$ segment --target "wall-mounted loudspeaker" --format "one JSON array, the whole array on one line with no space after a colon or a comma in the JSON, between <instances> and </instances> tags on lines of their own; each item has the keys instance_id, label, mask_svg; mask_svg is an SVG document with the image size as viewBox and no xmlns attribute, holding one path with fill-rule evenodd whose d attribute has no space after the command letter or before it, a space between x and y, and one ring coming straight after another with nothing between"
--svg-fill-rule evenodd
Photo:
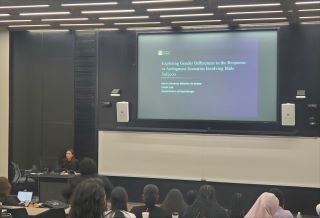
<instances>
[{"instance_id":1,"label":"wall-mounted loudspeaker","mask_svg":"<svg viewBox=\"0 0 320 218\"><path fill-rule=\"evenodd\" d=\"M295 104L289 103L283 103L281 106L281 122L282 126L295 126Z\"/></svg>"},{"instance_id":2,"label":"wall-mounted loudspeaker","mask_svg":"<svg viewBox=\"0 0 320 218\"><path fill-rule=\"evenodd\" d=\"M117 122L129 122L129 102L124 102L125 101L121 102L117 102L116 106L117 114Z\"/></svg>"}]
</instances>

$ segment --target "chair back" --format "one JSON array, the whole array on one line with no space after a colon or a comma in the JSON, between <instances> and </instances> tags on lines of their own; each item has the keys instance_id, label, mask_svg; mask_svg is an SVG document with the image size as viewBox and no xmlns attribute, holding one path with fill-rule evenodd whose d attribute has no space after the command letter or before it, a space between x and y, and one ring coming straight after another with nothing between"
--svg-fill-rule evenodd
<instances>
[{"instance_id":1,"label":"chair back","mask_svg":"<svg viewBox=\"0 0 320 218\"><path fill-rule=\"evenodd\" d=\"M12 215L9 213L2 213L1 216L1 218L12 218Z\"/></svg>"},{"instance_id":2,"label":"chair back","mask_svg":"<svg viewBox=\"0 0 320 218\"><path fill-rule=\"evenodd\" d=\"M24 208L15 208L13 209L7 209L7 211L11 214L13 218L27 218L29 217L26 209Z\"/></svg>"}]
</instances>

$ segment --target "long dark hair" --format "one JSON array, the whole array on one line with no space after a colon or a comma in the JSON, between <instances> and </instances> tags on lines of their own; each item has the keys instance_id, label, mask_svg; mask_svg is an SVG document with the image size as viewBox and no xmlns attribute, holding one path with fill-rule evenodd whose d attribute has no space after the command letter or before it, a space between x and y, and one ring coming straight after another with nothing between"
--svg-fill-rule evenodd
<instances>
[{"instance_id":1,"label":"long dark hair","mask_svg":"<svg viewBox=\"0 0 320 218\"><path fill-rule=\"evenodd\" d=\"M180 190L176 189L171 189L168 193L161 206L161 208L162 208L168 212L170 214L174 212L178 212L181 217L187 207L187 205L184 200L183 196Z\"/></svg>"},{"instance_id":2,"label":"long dark hair","mask_svg":"<svg viewBox=\"0 0 320 218\"><path fill-rule=\"evenodd\" d=\"M244 199L242 194L237 192L232 195L231 201L231 205L230 212L229 214L230 218L243 218L245 214L244 209Z\"/></svg>"},{"instance_id":3,"label":"long dark hair","mask_svg":"<svg viewBox=\"0 0 320 218\"><path fill-rule=\"evenodd\" d=\"M80 183L76 188L73 194L72 199L70 215L70 218L102 218L104 213L106 209L106 197L104 189L99 180L95 179L87 179Z\"/></svg>"},{"instance_id":4,"label":"long dark hair","mask_svg":"<svg viewBox=\"0 0 320 218\"><path fill-rule=\"evenodd\" d=\"M184 215L184 217L191 218L210 218L219 217L218 213L221 212L221 208L218 204L216 200L216 192L214 187L210 185L202 185L200 189L197 197L193 204L189 207Z\"/></svg>"},{"instance_id":5,"label":"long dark hair","mask_svg":"<svg viewBox=\"0 0 320 218\"><path fill-rule=\"evenodd\" d=\"M113 189L111 193L111 210L113 214L114 212L114 216L111 217L120 218L125 218L124 214L120 211L122 210L127 211L127 206L128 196L126 190L122 187L117 187Z\"/></svg>"},{"instance_id":6,"label":"long dark hair","mask_svg":"<svg viewBox=\"0 0 320 218\"><path fill-rule=\"evenodd\" d=\"M156 204L159 197L159 189L156 185L152 184L149 184L145 186L143 190L143 199L145 204L147 208L154 207L155 203Z\"/></svg>"}]
</instances>

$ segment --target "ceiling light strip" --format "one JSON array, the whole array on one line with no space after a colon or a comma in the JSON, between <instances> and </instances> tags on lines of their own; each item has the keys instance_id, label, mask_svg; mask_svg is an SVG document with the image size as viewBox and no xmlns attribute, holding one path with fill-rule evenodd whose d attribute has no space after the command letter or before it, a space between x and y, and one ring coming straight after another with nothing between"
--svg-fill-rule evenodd
<instances>
[{"instance_id":1,"label":"ceiling light strip","mask_svg":"<svg viewBox=\"0 0 320 218\"><path fill-rule=\"evenodd\" d=\"M194 0L150 0L146 1L142 0L143 1L132 1L132 4L150 4L165 3L169 3L184 2L191 2Z\"/></svg>"},{"instance_id":2,"label":"ceiling light strip","mask_svg":"<svg viewBox=\"0 0 320 218\"><path fill-rule=\"evenodd\" d=\"M240 19L236 18L238 19L233 19L233 21L261 21L276 20L285 20L288 18L284 17L277 17L273 18L250 18Z\"/></svg>"},{"instance_id":3,"label":"ceiling light strip","mask_svg":"<svg viewBox=\"0 0 320 218\"><path fill-rule=\"evenodd\" d=\"M71 30L65 29L39 29L35 30L26 30L29 32L68 32Z\"/></svg>"},{"instance_id":4,"label":"ceiling light strip","mask_svg":"<svg viewBox=\"0 0 320 218\"><path fill-rule=\"evenodd\" d=\"M173 24L188 23L209 23L216 22L220 22L223 20L193 20L191 21L174 21L170 22Z\"/></svg>"},{"instance_id":5,"label":"ceiling light strip","mask_svg":"<svg viewBox=\"0 0 320 218\"><path fill-rule=\"evenodd\" d=\"M105 24L103 23L87 23L83 24L60 24L60 26L102 26Z\"/></svg>"},{"instance_id":6,"label":"ceiling light strip","mask_svg":"<svg viewBox=\"0 0 320 218\"><path fill-rule=\"evenodd\" d=\"M6 14L8 13L4 14L0 14L0 17L5 17L10 16L10 14Z\"/></svg>"},{"instance_id":7,"label":"ceiling light strip","mask_svg":"<svg viewBox=\"0 0 320 218\"><path fill-rule=\"evenodd\" d=\"M309 21L307 22L301 22L301 24L305 25L308 24L306 25L311 25L320 24L320 21Z\"/></svg>"},{"instance_id":8,"label":"ceiling light strip","mask_svg":"<svg viewBox=\"0 0 320 218\"><path fill-rule=\"evenodd\" d=\"M275 11L257 11L241 12L228 12L225 14L230 15L240 15L255 14L263 14L278 13L283 13L283 10L279 10Z\"/></svg>"},{"instance_id":9,"label":"ceiling light strip","mask_svg":"<svg viewBox=\"0 0 320 218\"><path fill-rule=\"evenodd\" d=\"M126 30L170 30L173 28L168 26L164 26L162 27L134 27L126 28Z\"/></svg>"},{"instance_id":10,"label":"ceiling light strip","mask_svg":"<svg viewBox=\"0 0 320 218\"><path fill-rule=\"evenodd\" d=\"M190 26L181 26L182 29L227 29L230 27L227 25L194 25Z\"/></svg>"},{"instance_id":11,"label":"ceiling light strip","mask_svg":"<svg viewBox=\"0 0 320 218\"><path fill-rule=\"evenodd\" d=\"M300 12L307 12L320 11L319 7L318 9L303 9L297 10Z\"/></svg>"},{"instance_id":12,"label":"ceiling light strip","mask_svg":"<svg viewBox=\"0 0 320 218\"><path fill-rule=\"evenodd\" d=\"M150 17L148 16L126 16L124 17L101 17L98 19L103 20L120 20L135 19L147 19Z\"/></svg>"},{"instance_id":13,"label":"ceiling light strip","mask_svg":"<svg viewBox=\"0 0 320 218\"><path fill-rule=\"evenodd\" d=\"M26 13L20 13L20 16L36 16L51 15L68 15L71 13L67 11L61 11L59 12L42 12Z\"/></svg>"},{"instance_id":14,"label":"ceiling light strip","mask_svg":"<svg viewBox=\"0 0 320 218\"><path fill-rule=\"evenodd\" d=\"M114 23L114 25L150 25L157 24L161 24L161 22L127 22L125 23Z\"/></svg>"},{"instance_id":15,"label":"ceiling light strip","mask_svg":"<svg viewBox=\"0 0 320 218\"><path fill-rule=\"evenodd\" d=\"M13 23L26 22L30 22L33 20L0 20L0 23Z\"/></svg>"},{"instance_id":16,"label":"ceiling light strip","mask_svg":"<svg viewBox=\"0 0 320 218\"><path fill-rule=\"evenodd\" d=\"M182 17L198 17L207 16L211 16L214 14L212 13L206 13L202 14L183 14L167 15L160 15L160 18L167 18Z\"/></svg>"},{"instance_id":17,"label":"ceiling light strip","mask_svg":"<svg viewBox=\"0 0 320 218\"><path fill-rule=\"evenodd\" d=\"M219 5L218 8L239 8L254 7L266 7L275 6L279 6L282 4L278 3L269 3L265 4L252 4L236 5Z\"/></svg>"},{"instance_id":18,"label":"ceiling light strip","mask_svg":"<svg viewBox=\"0 0 320 218\"><path fill-rule=\"evenodd\" d=\"M129 9L127 10L110 10L94 11L83 11L80 13L85 14L96 14L111 13L132 13L136 11L133 9Z\"/></svg>"},{"instance_id":19,"label":"ceiling light strip","mask_svg":"<svg viewBox=\"0 0 320 218\"><path fill-rule=\"evenodd\" d=\"M320 1L305 1L303 2L295 2L296 5L305 5L316 4L320 4Z\"/></svg>"},{"instance_id":20,"label":"ceiling light strip","mask_svg":"<svg viewBox=\"0 0 320 218\"><path fill-rule=\"evenodd\" d=\"M64 3L60 5L63 7L75 7L90 6L99 6L114 5L118 5L118 2L94 2L90 3Z\"/></svg>"},{"instance_id":21,"label":"ceiling light strip","mask_svg":"<svg viewBox=\"0 0 320 218\"><path fill-rule=\"evenodd\" d=\"M255 23L243 24L239 24L240 27L262 27L271 26L269 27L276 26L285 26L289 25L289 22L278 22L274 23Z\"/></svg>"},{"instance_id":22,"label":"ceiling light strip","mask_svg":"<svg viewBox=\"0 0 320 218\"><path fill-rule=\"evenodd\" d=\"M205 8L204 6L200 6L198 7L183 7L167 8L151 8L146 10L149 12L155 12L170 11L179 11L194 10L201 10Z\"/></svg>"},{"instance_id":23,"label":"ceiling light strip","mask_svg":"<svg viewBox=\"0 0 320 218\"><path fill-rule=\"evenodd\" d=\"M31 27L48 27L52 25L48 24L41 24L39 25L10 25L7 27L12 28L16 28Z\"/></svg>"},{"instance_id":24,"label":"ceiling light strip","mask_svg":"<svg viewBox=\"0 0 320 218\"><path fill-rule=\"evenodd\" d=\"M320 17L320 16L303 16L299 17L299 19L319 19Z\"/></svg>"},{"instance_id":25,"label":"ceiling light strip","mask_svg":"<svg viewBox=\"0 0 320 218\"><path fill-rule=\"evenodd\" d=\"M41 21L48 22L52 22L67 21L86 21L90 19L86 18L58 18L56 19L41 19Z\"/></svg>"},{"instance_id":26,"label":"ceiling light strip","mask_svg":"<svg viewBox=\"0 0 320 218\"><path fill-rule=\"evenodd\" d=\"M44 5L16 5L8 6L10 5L6 6L0 6L0 9L12 9L27 8L46 8L51 6L47 4Z\"/></svg>"}]
</instances>

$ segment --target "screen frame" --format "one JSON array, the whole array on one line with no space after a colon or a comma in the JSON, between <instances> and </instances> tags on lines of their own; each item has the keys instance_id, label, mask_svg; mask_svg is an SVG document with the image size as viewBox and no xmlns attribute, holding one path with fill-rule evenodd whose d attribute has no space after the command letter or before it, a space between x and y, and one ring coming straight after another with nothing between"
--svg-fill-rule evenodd
<instances>
[{"instance_id":1,"label":"screen frame","mask_svg":"<svg viewBox=\"0 0 320 218\"><path fill-rule=\"evenodd\" d=\"M210 29L200 30L174 30L152 31L149 30L145 31L138 31L135 33L136 39L136 54L134 62L134 91L136 95L135 101L130 106L130 123L122 124L117 125L117 129L140 131L155 131L178 132L192 132L227 133L244 134L252 131L252 134L273 135L283 134L280 117L281 117L280 92L279 59L279 32L280 28L259 28L257 29L242 29L230 30L224 29L214 30ZM276 88L276 120L272 121L226 120L213 120L181 119L150 119L138 118L138 103L139 99L138 92L139 69L138 62L138 55L139 51L138 46L138 35L178 34L193 33L208 33L231 32L258 32L260 31L275 31L277 34L276 44L277 42L277 51L276 58L277 62L276 69L276 77L277 81Z\"/></svg>"}]
</instances>

